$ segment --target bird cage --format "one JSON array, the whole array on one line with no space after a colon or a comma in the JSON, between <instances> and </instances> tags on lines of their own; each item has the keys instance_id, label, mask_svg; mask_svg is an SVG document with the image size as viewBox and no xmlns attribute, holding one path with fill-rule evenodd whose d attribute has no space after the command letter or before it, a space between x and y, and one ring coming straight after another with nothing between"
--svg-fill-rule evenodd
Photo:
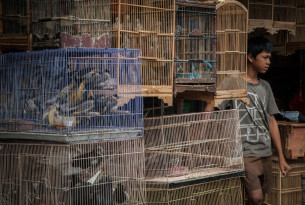
<instances>
[{"instance_id":1,"label":"bird cage","mask_svg":"<svg viewBox=\"0 0 305 205\"><path fill-rule=\"evenodd\" d=\"M297 4L298 0L274 0L273 17L273 25L276 30L286 30L290 31L293 35L295 35L296 27L296 22Z\"/></svg>"},{"instance_id":2,"label":"bird cage","mask_svg":"<svg viewBox=\"0 0 305 205\"><path fill-rule=\"evenodd\" d=\"M9 0L11 1L4 0L0 0L0 53L4 52L21 51L31 50L31 44L30 23L30 0Z\"/></svg>"},{"instance_id":3,"label":"bird cage","mask_svg":"<svg viewBox=\"0 0 305 205\"><path fill-rule=\"evenodd\" d=\"M197 178L202 178L213 177L218 175L243 171L243 165L242 150L240 134L239 119L237 110L229 110L210 113L201 113L177 115L173 115L144 119L145 156L145 180L149 183L174 183Z\"/></svg>"},{"instance_id":4,"label":"bird cage","mask_svg":"<svg viewBox=\"0 0 305 205\"><path fill-rule=\"evenodd\" d=\"M296 20L296 32L294 37L293 35L291 41L294 42L304 42L305 40L305 1L303 0L299 0L297 3ZM295 47L297 47L296 45Z\"/></svg>"},{"instance_id":5,"label":"bird cage","mask_svg":"<svg viewBox=\"0 0 305 205\"><path fill-rule=\"evenodd\" d=\"M55 48L74 47L86 47L109 48L111 44L110 31L110 0L35 0L31 0L32 18L33 48L36 49Z\"/></svg>"},{"instance_id":6,"label":"bird cage","mask_svg":"<svg viewBox=\"0 0 305 205\"><path fill-rule=\"evenodd\" d=\"M292 169L288 176L286 177L282 175L277 157L274 156L272 166L272 192L268 194L268 203L274 205L302 205L302 186L301 175L305 173L305 165L304 161L300 160L289 160L288 163L292 168Z\"/></svg>"},{"instance_id":7,"label":"bird cage","mask_svg":"<svg viewBox=\"0 0 305 205\"><path fill-rule=\"evenodd\" d=\"M150 205L154 204L167 205L190 205L188 204L197 205L207 204L210 205L225 205L230 204L239 205L243 205L243 193L242 184L240 178L235 176L235 177L222 176L221 178L209 180L210 181L203 180L199 180L177 184L171 184L170 186L162 184L153 184L147 183L146 190L147 191L146 198L147 196L146 204Z\"/></svg>"},{"instance_id":8,"label":"bird cage","mask_svg":"<svg viewBox=\"0 0 305 205\"><path fill-rule=\"evenodd\" d=\"M48 135L39 135L42 139L47 140L71 141L78 140L96 139L102 136L111 137L118 137L121 130L129 130L131 135L142 135L143 124L141 88L140 51L131 49L109 49L87 48L63 48L51 50L4 54L0 58L0 112L0 138L10 138L8 134L14 137L27 137L40 138L35 135L24 135L23 132L38 133L44 133ZM18 131L19 133L10 131Z\"/></svg>"},{"instance_id":9,"label":"bird cage","mask_svg":"<svg viewBox=\"0 0 305 205\"><path fill-rule=\"evenodd\" d=\"M290 31L294 36L296 31L296 9L298 0L262 0L238 0L241 2L249 9L249 32L253 31L257 28L265 28L270 34L274 34L281 30L285 30Z\"/></svg>"},{"instance_id":10,"label":"bird cage","mask_svg":"<svg viewBox=\"0 0 305 205\"><path fill-rule=\"evenodd\" d=\"M143 97L157 97L161 99L170 106L173 102L173 86L174 38L175 16L175 0L111 0L112 40L112 47L119 48L133 48L142 50L142 55Z\"/></svg>"},{"instance_id":11,"label":"bird cage","mask_svg":"<svg viewBox=\"0 0 305 205\"><path fill-rule=\"evenodd\" d=\"M247 95L247 83L246 79L247 71L247 32L248 16L247 9L240 3L234 0L228 0L217 5L216 9L217 11L217 27L216 31L217 35L217 88L216 95L213 100L214 102L214 106L216 106L224 100L229 99L239 99L245 102L248 102Z\"/></svg>"},{"instance_id":12,"label":"bird cage","mask_svg":"<svg viewBox=\"0 0 305 205\"><path fill-rule=\"evenodd\" d=\"M185 0L176 1L175 50L175 66L176 72L175 77L175 94L178 92L182 92L186 90L191 90L200 88L205 90L206 85L211 86L215 86L216 82L216 30L215 26L216 20L216 11L215 4L201 3L194 1L184 1Z\"/></svg>"},{"instance_id":13,"label":"bird cage","mask_svg":"<svg viewBox=\"0 0 305 205\"><path fill-rule=\"evenodd\" d=\"M7 205L20 205L24 204L41 205L53 205L57 204L66 205L93 205L144 204L145 196L144 171L144 149L143 138L131 138L131 139L85 143L61 144L35 143L16 143L2 142L0 145L0 165L1 169L0 182L0 204Z\"/></svg>"}]
</instances>

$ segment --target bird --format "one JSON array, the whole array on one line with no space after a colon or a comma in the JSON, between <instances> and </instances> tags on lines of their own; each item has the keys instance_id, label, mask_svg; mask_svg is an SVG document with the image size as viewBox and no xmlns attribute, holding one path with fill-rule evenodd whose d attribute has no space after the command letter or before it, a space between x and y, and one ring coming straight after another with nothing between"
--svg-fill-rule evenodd
<instances>
[{"instance_id":1,"label":"bird","mask_svg":"<svg viewBox=\"0 0 305 205\"><path fill-rule=\"evenodd\" d=\"M86 169L90 168L95 167L102 162L104 154L104 151L102 147L97 146L97 147L92 150L92 151L88 153L88 152L74 158L73 159L72 166L75 167L79 167L82 169Z\"/></svg>"},{"instance_id":2,"label":"bird","mask_svg":"<svg viewBox=\"0 0 305 205\"><path fill-rule=\"evenodd\" d=\"M112 205L113 203L113 190L112 177L110 176L106 176L104 180L103 180L98 184L102 184L100 186L100 190L98 190L93 194L96 196L94 196L96 203L96 204L101 205Z\"/></svg>"},{"instance_id":3,"label":"bird","mask_svg":"<svg viewBox=\"0 0 305 205\"><path fill-rule=\"evenodd\" d=\"M91 78L87 84L85 86L86 89L103 89L109 82L111 77L108 70L105 70L105 71L101 73L103 74L97 73L94 75L93 74Z\"/></svg>"},{"instance_id":4,"label":"bird","mask_svg":"<svg viewBox=\"0 0 305 205\"><path fill-rule=\"evenodd\" d=\"M123 48L127 49L131 47L130 42L130 40L127 35L125 35L124 40Z\"/></svg>"},{"instance_id":5,"label":"bird","mask_svg":"<svg viewBox=\"0 0 305 205\"><path fill-rule=\"evenodd\" d=\"M25 113L38 113L39 111L39 109L35 101L37 100L34 98L32 99L26 99L24 103L25 111Z\"/></svg>"},{"instance_id":6,"label":"bird","mask_svg":"<svg viewBox=\"0 0 305 205\"><path fill-rule=\"evenodd\" d=\"M143 30L143 26L141 24L140 19L136 19L136 30L138 31Z\"/></svg>"},{"instance_id":7,"label":"bird","mask_svg":"<svg viewBox=\"0 0 305 205\"><path fill-rule=\"evenodd\" d=\"M80 116L85 115L94 108L94 100L89 100L87 101L86 101L80 104L75 108L73 108L74 110L74 112L70 115L75 116Z\"/></svg>"},{"instance_id":8,"label":"bird","mask_svg":"<svg viewBox=\"0 0 305 205\"><path fill-rule=\"evenodd\" d=\"M114 23L112 27L113 27L113 30L118 30L119 22L119 17L116 17L115 23ZM120 25L120 27L121 27L121 26Z\"/></svg>"},{"instance_id":9,"label":"bird","mask_svg":"<svg viewBox=\"0 0 305 205\"><path fill-rule=\"evenodd\" d=\"M128 193L124 186L121 184L123 183L119 183L114 191L113 195L114 199L115 202L119 204L127 204L129 202L130 198Z\"/></svg>"},{"instance_id":10,"label":"bird","mask_svg":"<svg viewBox=\"0 0 305 205\"><path fill-rule=\"evenodd\" d=\"M182 27L179 25L176 26L175 35L177 36L182 35Z\"/></svg>"}]
</instances>

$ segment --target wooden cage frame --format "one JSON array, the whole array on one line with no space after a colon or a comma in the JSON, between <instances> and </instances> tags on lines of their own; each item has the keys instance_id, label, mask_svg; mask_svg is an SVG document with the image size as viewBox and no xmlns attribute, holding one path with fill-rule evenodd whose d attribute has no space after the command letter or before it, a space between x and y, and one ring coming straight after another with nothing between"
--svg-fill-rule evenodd
<instances>
[{"instance_id":1,"label":"wooden cage frame","mask_svg":"<svg viewBox=\"0 0 305 205\"><path fill-rule=\"evenodd\" d=\"M202 92L206 91L210 92L212 87L216 86L216 44L211 45L216 42L216 2L204 2L180 0L176 0L176 15L175 58L175 75L174 96L179 96L176 98L187 98L189 92L196 91ZM193 74L195 74L186 72L187 67L191 65L190 64L198 66L198 73L197 70L195 76L188 77ZM201 68L210 66L211 70L205 73L206 77L202 76L200 69ZM196 43L200 44L195 49L195 51L190 49ZM178 73L178 66L184 69L182 74ZM202 59L198 56L204 56L209 59ZM179 43L182 49L183 50L178 50ZM182 30L179 31L179 25ZM179 78L178 75L184 75ZM199 28L191 28L198 26ZM204 47L207 47L206 51ZM200 22L199 24L196 20ZM182 26L178 24L182 24Z\"/></svg>"},{"instance_id":2,"label":"wooden cage frame","mask_svg":"<svg viewBox=\"0 0 305 205\"><path fill-rule=\"evenodd\" d=\"M269 0L268 2L262 1L253 2L250 0L238 0L241 1L249 10L249 25L248 29L249 33L253 31L257 28L265 28L270 34L274 34L278 32L280 30L286 30L290 32L291 34L295 35L296 31L296 20L292 21L291 20L285 21L280 20L276 18L276 14L280 13L282 12L278 12L279 10L284 9L289 13L288 9L289 10L295 10L295 14L297 8L296 6L285 4L277 3L276 0ZM269 18L262 17L258 16L253 17L254 13L255 12L268 13L269 17ZM281 14L284 15L286 14Z\"/></svg>"},{"instance_id":3,"label":"wooden cage frame","mask_svg":"<svg viewBox=\"0 0 305 205\"><path fill-rule=\"evenodd\" d=\"M239 99L246 103L250 103L247 97L247 85L246 81L247 71L247 47L248 15L248 11L243 4L235 0L227 0L216 5L216 9L217 17L216 22L217 46L216 50L217 62L217 68L216 75L217 73L216 85L206 86L204 93L200 89L197 89L177 95L177 103L181 100L203 100L215 107L217 107L222 101L233 99ZM232 11L230 7L236 8L237 9ZM232 15L229 19L228 15Z\"/></svg>"},{"instance_id":4,"label":"wooden cage frame","mask_svg":"<svg viewBox=\"0 0 305 205\"><path fill-rule=\"evenodd\" d=\"M0 0L0 53L6 52L9 51L27 51L32 50L32 45L31 24L31 19L30 0L25 0L26 4L26 15L24 16L20 15L3 17L3 2L6 0ZM3 33L3 19L5 18L13 18L26 19L26 33L22 33L16 34L18 33L7 34Z\"/></svg>"},{"instance_id":5,"label":"wooden cage frame","mask_svg":"<svg viewBox=\"0 0 305 205\"><path fill-rule=\"evenodd\" d=\"M129 1L121 0L111 0L112 30L112 47L119 48L138 48L142 49L142 91L143 97L157 97L169 105L173 105L173 86L174 52L175 10L175 0L167 1L158 1L162 5L160 6L155 2L151 0L146 2L133 0ZM149 46L149 45L154 46L154 44L158 44L158 48ZM151 18L147 17L148 15L155 16ZM158 25L158 22L162 23L165 25ZM137 12L130 12L131 9ZM153 52L149 51L153 48Z\"/></svg>"}]
</instances>

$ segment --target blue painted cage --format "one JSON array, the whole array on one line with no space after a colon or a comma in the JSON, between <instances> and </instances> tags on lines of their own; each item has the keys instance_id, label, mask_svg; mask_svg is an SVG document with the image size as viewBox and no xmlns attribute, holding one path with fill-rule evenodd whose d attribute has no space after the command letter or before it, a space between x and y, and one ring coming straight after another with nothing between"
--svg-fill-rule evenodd
<instances>
[{"instance_id":1,"label":"blue painted cage","mask_svg":"<svg viewBox=\"0 0 305 205\"><path fill-rule=\"evenodd\" d=\"M66 48L50 50L4 54L0 56L0 128L1 132L13 131L47 133L76 133L108 131L131 130L143 130L142 100L141 93L141 63L139 59L141 52L135 49L107 49L85 48Z\"/></svg>"}]
</instances>

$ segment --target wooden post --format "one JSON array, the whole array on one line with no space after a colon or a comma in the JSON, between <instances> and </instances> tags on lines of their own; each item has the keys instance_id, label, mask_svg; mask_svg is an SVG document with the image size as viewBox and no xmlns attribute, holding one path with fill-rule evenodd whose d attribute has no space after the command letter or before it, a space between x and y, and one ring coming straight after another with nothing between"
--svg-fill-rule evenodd
<instances>
[{"instance_id":1,"label":"wooden post","mask_svg":"<svg viewBox=\"0 0 305 205\"><path fill-rule=\"evenodd\" d=\"M118 46L116 47L121 48L121 41L120 43L121 39L121 28L120 30L121 24L120 26L121 22L121 0L119 0L118 3L118 12L117 10L118 14L118 23L117 38L118 36L117 42L118 40L117 45Z\"/></svg>"},{"instance_id":2,"label":"wooden post","mask_svg":"<svg viewBox=\"0 0 305 205\"><path fill-rule=\"evenodd\" d=\"M3 23L2 10L3 6L2 8L2 0L0 0L0 34L3 34Z\"/></svg>"}]
</instances>

